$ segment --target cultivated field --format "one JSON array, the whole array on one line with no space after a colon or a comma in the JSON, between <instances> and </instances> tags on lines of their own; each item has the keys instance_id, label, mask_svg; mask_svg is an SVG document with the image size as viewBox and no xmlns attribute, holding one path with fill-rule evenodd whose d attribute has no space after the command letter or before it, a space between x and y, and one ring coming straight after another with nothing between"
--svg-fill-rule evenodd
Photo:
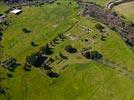
<instances>
[{"instance_id":1,"label":"cultivated field","mask_svg":"<svg viewBox=\"0 0 134 100\"><path fill-rule=\"evenodd\" d=\"M120 14L127 18L129 20L134 22L134 1L132 2L124 3L114 7L114 10L118 12Z\"/></svg>"}]
</instances>

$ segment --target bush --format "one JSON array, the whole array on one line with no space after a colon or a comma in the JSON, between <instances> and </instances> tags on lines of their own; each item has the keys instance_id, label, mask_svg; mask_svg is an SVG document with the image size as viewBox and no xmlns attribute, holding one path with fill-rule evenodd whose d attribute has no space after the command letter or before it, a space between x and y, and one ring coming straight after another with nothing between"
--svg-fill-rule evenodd
<instances>
[{"instance_id":1,"label":"bush","mask_svg":"<svg viewBox=\"0 0 134 100\"><path fill-rule=\"evenodd\" d=\"M0 86L0 94L5 94L6 93L5 89Z\"/></svg>"},{"instance_id":2,"label":"bush","mask_svg":"<svg viewBox=\"0 0 134 100\"><path fill-rule=\"evenodd\" d=\"M69 52L70 53L76 53L77 51L78 50L74 48L70 45L68 45L65 47L65 51Z\"/></svg>"},{"instance_id":3,"label":"bush","mask_svg":"<svg viewBox=\"0 0 134 100\"><path fill-rule=\"evenodd\" d=\"M25 33L30 33L31 31L26 28L24 28L21 30Z\"/></svg>"},{"instance_id":4,"label":"bush","mask_svg":"<svg viewBox=\"0 0 134 100\"><path fill-rule=\"evenodd\" d=\"M14 76L10 73L7 73L8 78L12 78Z\"/></svg>"},{"instance_id":5,"label":"bush","mask_svg":"<svg viewBox=\"0 0 134 100\"><path fill-rule=\"evenodd\" d=\"M106 39L107 37L103 35L101 35L101 39L102 41L106 41Z\"/></svg>"},{"instance_id":6,"label":"bush","mask_svg":"<svg viewBox=\"0 0 134 100\"><path fill-rule=\"evenodd\" d=\"M1 42L2 38L3 33L1 31L0 33L0 40Z\"/></svg>"},{"instance_id":7,"label":"bush","mask_svg":"<svg viewBox=\"0 0 134 100\"><path fill-rule=\"evenodd\" d=\"M20 65L17 61L16 59L11 57L12 58L7 59L6 61L2 62L4 66L5 67L9 70L13 72L19 65L20 67Z\"/></svg>"},{"instance_id":8,"label":"bush","mask_svg":"<svg viewBox=\"0 0 134 100\"><path fill-rule=\"evenodd\" d=\"M50 48L48 44L45 45L45 46L40 49L42 53L47 54L45 55L49 55L53 54L53 48Z\"/></svg>"},{"instance_id":9,"label":"bush","mask_svg":"<svg viewBox=\"0 0 134 100\"><path fill-rule=\"evenodd\" d=\"M87 58L87 59L98 60L102 58L103 57L102 54L98 53L100 52L94 51L87 51L81 54Z\"/></svg>"},{"instance_id":10,"label":"bush","mask_svg":"<svg viewBox=\"0 0 134 100\"><path fill-rule=\"evenodd\" d=\"M63 55L62 53L59 53L60 57L64 59L68 59L68 57Z\"/></svg>"},{"instance_id":11,"label":"bush","mask_svg":"<svg viewBox=\"0 0 134 100\"><path fill-rule=\"evenodd\" d=\"M96 29L97 29L101 32L104 32L102 31L106 28L104 27L100 24L97 24L95 25Z\"/></svg>"},{"instance_id":12,"label":"bush","mask_svg":"<svg viewBox=\"0 0 134 100\"><path fill-rule=\"evenodd\" d=\"M44 66L43 66L45 70L49 70L53 69L49 66L45 64Z\"/></svg>"},{"instance_id":13,"label":"bush","mask_svg":"<svg viewBox=\"0 0 134 100\"><path fill-rule=\"evenodd\" d=\"M59 74L54 72L50 70L48 72L47 70L47 75L51 78L58 78L59 76Z\"/></svg>"},{"instance_id":14,"label":"bush","mask_svg":"<svg viewBox=\"0 0 134 100\"><path fill-rule=\"evenodd\" d=\"M33 47L39 46L37 44L32 41L31 44Z\"/></svg>"},{"instance_id":15,"label":"bush","mask_svg":"<svg viewBox=\"0 0 134 100\"><path fill-rule=\"evenodd\" d=\"M32 65L36 67L41 67L44 62L47 58L48 57L41 56L43 55L39 53L36 53L32 54L32 55L27 57L26 60L27 63Z\"/></svg>"},{"instance_id":16,"label":"bush","mask_svg":"<svg viewBox=\"0 0 134 100\"><path fill-rule=\"evenodd\" d=\"M32 66L26 63L24 67L25 72L26 71L30 71Z\"/></svg>"},{"instance_id":17,"label":"bush","mask_svg":"<svg viewBox=\"0 0 134 100\"><path fill-rule=\"evenodd\" d=\"M57 1L57 5L60 5L62 3L58 2Z\"/></svg>"}]
</instances>

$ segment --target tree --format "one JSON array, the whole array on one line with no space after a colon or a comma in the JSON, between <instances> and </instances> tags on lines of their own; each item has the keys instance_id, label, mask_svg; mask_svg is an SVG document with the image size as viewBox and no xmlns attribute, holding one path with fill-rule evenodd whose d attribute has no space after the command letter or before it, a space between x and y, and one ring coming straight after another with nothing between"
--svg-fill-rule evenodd
<instances>
[{"instance_id":1,"label":"tree","mask_svg":"<svg viewBox=\"0 0 134 100\"><path fill-rule=\"evenodd\" d=\"M38 53L33 53L32 55L27 57L26 60L27 63L36 67L41 67L44 62L48 57L44 56L41 55L43 54L41 54L37 52Z\"/></svg>"}]
</instances>

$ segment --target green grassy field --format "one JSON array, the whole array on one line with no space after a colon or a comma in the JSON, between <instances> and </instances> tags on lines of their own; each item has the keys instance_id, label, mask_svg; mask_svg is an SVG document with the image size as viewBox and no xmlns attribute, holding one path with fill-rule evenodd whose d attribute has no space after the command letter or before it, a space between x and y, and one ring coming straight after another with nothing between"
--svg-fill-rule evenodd
<instances>
[{"instance_id":1,"label":"green grassy field","mask_svg":"<svg viewBox=\"0 0 134 100\"><path fill-rule=\"evenodd\" d=\"M9 7L6 5L1 1L0 2L0 13L4 13L7 9L8 10Z\"/></svg>"},{"instance_id":2,"label":"green grassy field","mask_svg":"<svg viewBox=\"0 0 134 100\"><path fill-rule=\"evenodd\" d=\"M92 19L88 19L81 16L78 16L80 9L74 0L70 5L69 2L71 1L63 0L64 1L58 1L54 4L46 4L40 7L22 7L23 12L19 15L14 15L10 14L7 16L11 24L6 31L3 32L4 34L2 42L4 52L2 61L10 57L13 57L17 59L21 65L17 68L13 74L13 78L6 77L6 80L1 81L0 84L4 87L8 87L6 95L0 95L0 100L134 100L134 81L125 76L124 73L119 71L121 68L125 67L130 71L134 71L134 53L127 46L121 38L118 33L114 32L104 25L107 36L106 41L101 41L101 33L94 27L98 23ZM71 29L64 34L68 36L66 40L57 45L54 49L54 53L50 57L54 58L54 60L57 55L59 58L59 52L61 52L68 57L68 60L63 60L61 63L57 64L57 60L52 64L53 70L59 73L61 77L55 78L50 78L46 75L44 70L32 67L32 70L28 72L24 71L23 67L25 62L25 58L35 52L39 51L39 48L43 46L50 41L59 34L63 33L66 30L72 26L74 25ZM92 48L92 50L96 50L102 53L104 59L107 59L115 63L115 65L119 65L118 69L114 69L107 65L94 61L88 60L81 55L80 52L82 48ZM67 53L64 49L67 44L71 44L73 47L77 48L78 52L74 54ZM7 70L0 66L0 75L5 77ZM27 28L32 31L29 33L25 33L21 30L24 28ZM39 45L36 47L32 47L30 43L33 41ZM84 28L88 28L92 31L88 32ZM89 39L89 41L85 41L85 39ZM97 38L93 38L94 35ZM60 4L56 3L60 2Z\"/></svg>"},{"instance_id":3,"label":"green grassy field","mask_svg":"<svg viewBox=\"0 0 134 100\"><path fill-rule=\"evenodd\" d=\"M133 18L134 14L134 9L133 11L134 6L134 2L129 2L127 3L121 4L117 6L114 7L114 10L118 12L120 14L124 16L129 20L134 22L134 16Z\"/></svg>"},{"instance_id":4,"label":"green grassy field","mask_svg":"<svg viewBox=\"0 0 134 100\"><path fill-rule=\"evenodd\" d=\"M66 69L67 70L62 71L60 77L56 79L51 79L47 78L44 74L36 69L33 69L30 73L26 73L22 71L17 71L21 69L18 69L16 72L13 79L9 80L8 81L7 83L10 87L9 91L10 89L9 95L5 97L10 99L13 100L38 100L36 99L43 100L72 100L76 99L81 100L88 100L86 99L96 100L100 99L101 100L110 100L114 99L121 100L123 99L128 100L133 100L133 95L134 89L133 91L134 86L132 81L127 79L118 73L106 67L99 64L93 63L95 62L89 62L91 63L83 64L78 64L68 65Z\"/></svg>"}]
</instances>

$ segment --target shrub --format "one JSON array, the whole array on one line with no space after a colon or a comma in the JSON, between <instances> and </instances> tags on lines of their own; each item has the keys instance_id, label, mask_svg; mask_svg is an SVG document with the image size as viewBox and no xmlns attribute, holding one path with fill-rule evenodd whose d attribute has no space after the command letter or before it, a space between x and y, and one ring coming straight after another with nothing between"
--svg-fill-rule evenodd
<instances>
[{"instance_id":1,"label":"shrub","mask_svg":"<svg viewBox=\"0 0 134 100\"><path fill-rule=\"evenodd\" d=\"M12 78L14 76L10 73L7 73L8 78Z\"/></svg>"},{"instance_id":2,"label":"shrub","mask_svg":"<svg viewBox=\"0 0 134 100\"><path fill-rule=\"evenodd\" d=\"M31 44L33 47L39 46L37 44L32 41Z\"/></svg>"},{"instance_id":3,"label":"shrub","mask_svg":"<svg viewBox=\"0 0 134 100\"><path fill-rule=\"evenodd\" d=\"M19 65L20 67L20 65L17 61L16 59L11 57L12 58L7 59L6 61L2 62L4 66L5 67L9 70L13 72Z\"/></svg>"},{"instance_id":4,"label":"shrub","mask_svg":"<svg viewBox=\"0 0 134 100\"><path fill-rule=\"evenodd\" d=\"M64 59L68 59L68 57L63 55L62 53L59 53L60 57Z\"/></svg>"},{"instance_id":5,"label":"shrub","mask_svg":"<svg viewBox=\"0 0 134 100\"><path fill-rule=\"evenodd\" d=\"M32 66L27 63L26 63L24 67L25 72L26 71L30 71Z\"/></svg>"},{"instance_id":6,"label":"shrub","mask_svg":"<svg viewBox=\"0 0 134 100\"><path fill-rule=\"evenodd\" d=\"M6 90L0 86L0 94L5 94L6 92Z\"/></svg>"},{"instance_id":7,"label":"shrub","mask_svg":"<svg viewBox=\"0 0 134 100\"><path fill-rule=\"evenodd\" d=\"M85 51L87 52L83 52L82 55L86 57L87 59L98 60L102 58L103 57L102 54L101 54L97 51Z\"/></svg>"},{"instance_id":8,"label":"shrub","mask_svg":"<svg viewBox=\"0 0 134 100\"><path fill-rule=\"evenodd\" d=\"M69 52L70 53L76 53L77 51L78 50L74 48L70 45L68 45L65 47L65 51Z\"/></svg>"},{"instance_id":9,"label":"shrub","mask_svg":"<svg viewBox=\"0 0 134 100\"><path fill-rule=\"evenodd\" d=\"M41 67L44 62L47 58L46 56L41 56L43 55L39 53L36 53L32 54L32 55L27 57L26 60L27 63L32 65L36 67Z\"/></svg>"},{"instance_id":10,"label":"shrub","mask_svg":"<svg viewBox=\"0 0 134 100\"><path fill-rule=\"evenodd\" d=\"M45 46L40 49L42 53L47 54L45 55L49 55L53 54L53 49L48 46L50 45L46 44Z\"/></svg>"},{"instance_id":11,"label":"shrub","mask_svg":"<svg viewBox=\"0 0 134 100\"><path fill-rule=\"evenodd\" d=\"M3 33L1 31L0 33L0 40L1 42L2 38Z\"/></svg>"},{"instance_id":12,"label":"shrub","mask_svg":"<svg viewBox=\"0 0 134 100\"><path fill-rule=\"evenodd\" d=\"M59 76L59 74L54 72L50 70L48 72L47 70L47 75L51 78L58 78Z\"/></svg>"},{"instance_id":13,"label":"shrub","mask_svg":"<svg viewBox=\"0 0 134 100\"><path fill-rule=\"evenodd\" d=\"M25 33L30 33L31 31L26 28L24 28L21 30Z\"/></svg>"},{"instance_id":14,"label":"shrub","mask_svg":"<svg viewBox=\"0 0 134 100\"><path fill-rule=\"evenodd\" d=\"M95 25L96 29L97 29L101 32L104 32L102 31L106 28L104 27L100 24L97 24Z\"/></svg>"}]
</instances>

